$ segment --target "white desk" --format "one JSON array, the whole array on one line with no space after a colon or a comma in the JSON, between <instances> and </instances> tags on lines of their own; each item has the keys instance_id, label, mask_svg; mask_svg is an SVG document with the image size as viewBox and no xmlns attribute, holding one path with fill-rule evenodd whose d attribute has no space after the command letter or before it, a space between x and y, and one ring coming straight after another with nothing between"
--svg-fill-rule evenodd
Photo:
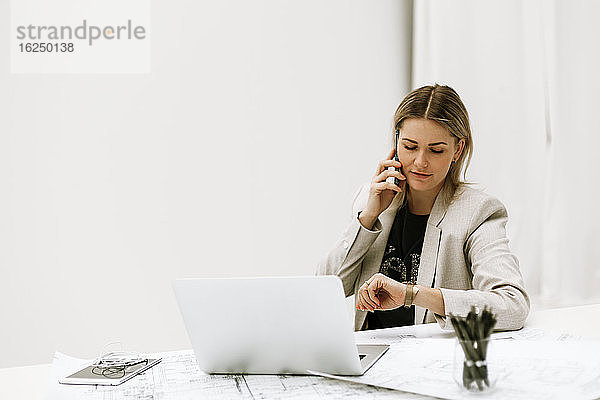
<instances>
[{"instance_id":1,"label":"white desk","mask_svg":"<svg viewBox=\"0 0 600 400\"><path fill-rule=\"evenodd\" d=\"M590 339L600 339L600 304L589 305L532 312L525 326L552 330L562 330ZM15 399L39 400L44 399L47 384L51 378L51 363L31 366L7 368L0 369L0 399ZM443 335L436 323L412 327L412 333L418 336ZM356 332L358 342L368 336L377 336L378 331ZM395 331L401 332L404 328L393 328L379 331L384 336Z\"/></svg>"}]
</instances>

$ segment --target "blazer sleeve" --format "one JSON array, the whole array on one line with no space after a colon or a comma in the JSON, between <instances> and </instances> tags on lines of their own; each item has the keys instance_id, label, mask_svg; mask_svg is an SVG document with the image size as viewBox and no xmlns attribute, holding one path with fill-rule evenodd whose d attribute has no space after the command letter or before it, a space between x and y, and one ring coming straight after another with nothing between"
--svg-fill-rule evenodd
<instances>
[{"instance_id":1,"label":"blazer sleeve","mask_svg":"<svg viewBox=\"0 0 600 400\"><path fill-rule=\"evenodd\" d=\"M356 193L353 202L352 213L349 224L330 252L320 261L316 269L316 275L338 275L341 279L346 297L354 294L355 283L359 276L362 268L362 261L369 250L381 232L382 227L378 218L371 231L363 227L358 219L359 214L362 209L360 198L364 194L365 188L363 185Z\"/></svg>"},{"instance_id":2,"label":"blazer sleeve","mask_svg":"<svg viewBox=\"0 0 600 400\"><path fill-rule=\"evenodd\" d=\"M463 316L469 312L472 306L482 308L487 305L497 316L496 330L512 330L522 328L530 309L530 302L529 297L525 289L517 258L509 249L508 240L505 227L508 219L507 211L500 201L494 198L488 198L473 216L470 225L473 229L466 239L464 249L466 261L471 268L473 289L467 290L460 290L440 288L443 295L446 317L451 313ZM446 329L447 318L436 317L441 326ZM448 329L450 324L448 320Z\"/></svg>"}]
</instances>

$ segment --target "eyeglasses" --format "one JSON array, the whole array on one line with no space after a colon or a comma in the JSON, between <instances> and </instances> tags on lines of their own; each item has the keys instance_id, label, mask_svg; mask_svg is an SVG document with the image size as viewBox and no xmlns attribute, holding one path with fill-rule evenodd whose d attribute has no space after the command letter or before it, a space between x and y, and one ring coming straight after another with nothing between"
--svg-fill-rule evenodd
<instances>
[{"instance_id":1,"label":"eyeglasses","mask_svg":"<svg viewBox=\"0 0 600 400\"><path fill-rule=\"evenodd\" d=\"M112 352L104 355L94 361L91 372L96 375L101 375L107 378L119 379L125 376L125 374L133 371L136 366L144 366L148 364L148 359L139 356L138 354L126 352Z\"/></svg>"}]
</instances>

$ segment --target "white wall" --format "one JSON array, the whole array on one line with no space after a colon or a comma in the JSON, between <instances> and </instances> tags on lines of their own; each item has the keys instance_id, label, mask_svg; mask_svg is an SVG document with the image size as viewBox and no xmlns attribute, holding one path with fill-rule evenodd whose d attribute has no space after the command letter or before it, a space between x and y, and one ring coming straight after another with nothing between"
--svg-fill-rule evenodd
<instances>
[{"instance_id":1,"label":"white wall","mask_svg":"<svg viewBox=\"0 0 600 400\"><path fill-rule=\"evenodd\" d=\"M415 4L415 42L413 80L416 87L434 81L455 87L469 111L474 145L473 157L468 172L469 181L478 183L479 187L496 196L506 205L509 215L507 227L511 248L519 259L527 288L530 293L539 293L539 259L541 250L540 229L543 219L540 203L544 196L545 156L544 79L543 41L540 16L534 13L534 3L516 0L483 2L463 0L451 3L422 0Z\"/></svg>"},{"instance_id":2,"label":"white wall","mask_svg":"<svg viewBox=\"0 0 600 400\"><path fill-rule=\"evenodd\" d=\"M388 152L392 112L409 89L410 3L394 1L192 1L153 2L152 7L152 74L142 75L15 75L9 73L8 34L0 35L0 317L0 367L49 362L55 349L83 357L94 357L110 342L119 340L129 350L162 351L190 347L171 289L171 280L178 277L312 274L317 261L333 245L347 220L353 191L370 177L378 160ZM0 27L9 26L8 0L0 1ZM220 307L217 301L202 307Z\"/></svg>"},{"instance_id":3,"label":"white wall","mask_svg":"<svg viewBox=\"0 0 600 400\"><path fill-rule=\"evenodd\" d=\"M413 86L418 86L436 81L454 86L461 95L471 116L474 144L474 153L469 177L506 203L510 218L507 227L512 249L519 258L526 286L538 308L600 302L600 229L595 211L599 196L596 142L598 135L597 111L600 107L598 71L600 67L599 28L596 17L600 12L600 3L587 1L503 0L486 1L466 0L449 2L423 0L415 2L414 29Z\"/></svg>"}]
</instances>

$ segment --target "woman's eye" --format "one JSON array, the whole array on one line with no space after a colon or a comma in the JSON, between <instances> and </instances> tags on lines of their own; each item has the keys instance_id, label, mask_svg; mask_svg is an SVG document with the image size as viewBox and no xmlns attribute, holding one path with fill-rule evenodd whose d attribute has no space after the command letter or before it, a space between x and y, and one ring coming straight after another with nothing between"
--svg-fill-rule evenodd
<instances>
[{"instance_id":1,"label":"woman's eye","mask_svg":"<svg viewBox=\"0 0 600 400\"><path fill-rule=\"evenodd\" d=\"M405 149L410 150L414 150L417 148L415 147L404 146Z\"/></svg>"},{"instance_id":2,"label":"woman's eye","mask_svg":"<svg viewBox=\"0 0 600 400\"><path fill-rule=\"evenodd\" d=\"M443 150L439 150L431 149L432 152L438 154L443 153Z\"/></svg>"}]
</instances>

